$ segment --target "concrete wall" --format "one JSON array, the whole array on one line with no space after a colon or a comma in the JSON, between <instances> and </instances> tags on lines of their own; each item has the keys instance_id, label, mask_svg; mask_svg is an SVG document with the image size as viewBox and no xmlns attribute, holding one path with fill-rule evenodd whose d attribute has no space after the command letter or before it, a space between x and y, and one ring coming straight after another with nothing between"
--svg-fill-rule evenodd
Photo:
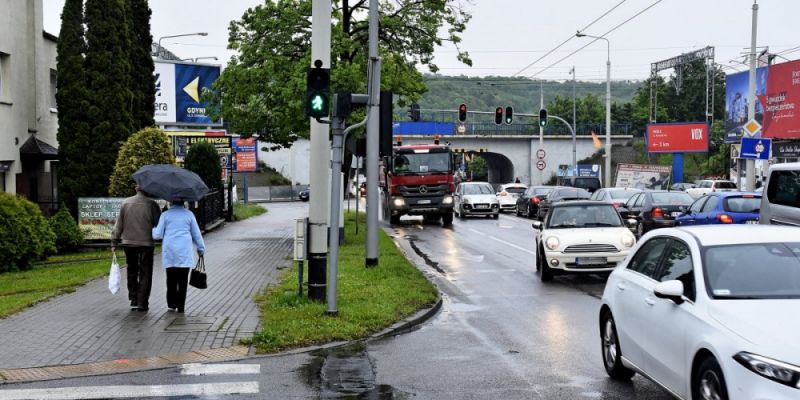
<instances>
[{"instance_id":1,"label":"concrete wall","mask_svg":"<svg viewBox=\"0 0 800 400\"><path fill-rule=\"evenodd\" d=\"M0 185L8 193L16 193L17 185L16 175L23 172L18 148L33 134L38 138L57 148L56 136L58 123L56 109L51 110L50 98L55 95L51 91L50 79L51 71L56 71L56 43L43 34L43 0L26 0L24 1L3 1L3 9L0 13L0 50L2 81L0 91L0 161L12 161L10 170L4 174L5 185ZM42 168L43 173L49 173L50 164L46 162ZM41 188L44 179L39 179Z\"/></svg>"},{"instance_id":2,"label":"concrete wall","mask_svg":"<svg viewBox=\"0 0 800 400\"><path fill-rule=\"evenodd\" d=\"M442 141L450 142L452 148L476 152L482 149L487 153L491 153L486 157L490 164L490 182L493 178L491 171L492 166L499 167L505 164L503 159L498 157L500 155L509 160L513 167L513 171L506 173L495 172L495 175L518 177L522 183L531 184L540 184L550 179L551 175L556 173L560 164L572 165L572 138L564 136L552 137L545 137L542 146L546 154L544 159L546 166L544 170L540 172L536 167L536 153L539 148L539 142L538 137L523 136L462 136L443 136ZM576 159L580 160L589 157L597 151L594 147L592 139L588 137L578 137L576 141ZM418 144L431 143L431 138L426 136L408 136L403 136L403 144ZM624 144L631 140L632 136L622 135L616 135L612 137L612 144ZM491 182L495 183L510 183L508 182Z\"/></svg>"},{"instance_id":3,"label":"concrete wall","mask_svg":"<svg viewBox=\"0 0 800 400\"><path fill-rule=\"evenodd\" d=\"M275 169L294 183L298 183L302 185L306 185L310 184L310 141L306 139L300 139L293 143L291 147L273 151L265 150L263 148L269 148L271 144L263 144L259 143L259 162L263 161L269 166Z\"/></svg>"}]
</instances>

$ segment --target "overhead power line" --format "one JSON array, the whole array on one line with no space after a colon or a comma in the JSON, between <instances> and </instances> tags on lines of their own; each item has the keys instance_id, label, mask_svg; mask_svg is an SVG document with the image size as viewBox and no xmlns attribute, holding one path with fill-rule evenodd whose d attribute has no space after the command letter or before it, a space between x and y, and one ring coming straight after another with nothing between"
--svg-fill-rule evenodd
<instances>
[{"instance_id":1,"label":"overhead power line","mask_svg":"<svg viewBox=\"0 0 800 400\"><path fill-rule=\"evenodd\" d=\"M634 19L648 10L658 4L664 0L657 0L652 4L632 16L601 35L597 38L591 41L585 45L572 52L555 62L543 69L534 74L527 77L533 78L546 71L592 44L616 30L630 21ZM579 30L581 33L584 29Z\"/></svg>"},{"instance_id":2,"label":"overhead power line","mask_svg":"<svg viewBox=\"0 0 800 400\"><path fill-rule=\"evenodd\" d=\"M511 76L516 76L520 74L529 68L548 56L554 52L574 38L574 34L552 49L517 72ZM627 0L622 0L617 4L600 16L591 22L582 29L581 30L587 29L610 13L624 3Z\"/></svg>"}]
</instances>

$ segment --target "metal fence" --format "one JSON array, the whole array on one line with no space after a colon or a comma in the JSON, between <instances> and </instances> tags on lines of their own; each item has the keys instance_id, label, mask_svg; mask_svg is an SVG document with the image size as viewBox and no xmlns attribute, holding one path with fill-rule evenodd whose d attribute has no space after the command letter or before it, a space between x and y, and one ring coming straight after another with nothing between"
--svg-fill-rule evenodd
<instances>
[{"instance_id":1,"label":"metal fence","mask_svg":"<svg viewBox=\"0 0 800 400\"><path fill-rule=\"evenodd\" d=\"M214 224L222 221L226 218L225 211L225 195L223 191L215 191L208 193L201 201L194 203L190 203L190 210L194 213L201 230L205 231Z\"/></svg>"},{"instance_id":2,"label":"metal fence","mask_svg":"<svg viewBox=\"0 0 800 400\"><path fill-rule=\"evenodd\" d=\"M294 201L299 200L299 192L306 190L309 186L307 185L278 185L274 186L250 186L246 197L248 202L264 202L287 201ZM245 198L243 188L239 187L238 199L242 202Z\"/></svg>"}]
</instances>

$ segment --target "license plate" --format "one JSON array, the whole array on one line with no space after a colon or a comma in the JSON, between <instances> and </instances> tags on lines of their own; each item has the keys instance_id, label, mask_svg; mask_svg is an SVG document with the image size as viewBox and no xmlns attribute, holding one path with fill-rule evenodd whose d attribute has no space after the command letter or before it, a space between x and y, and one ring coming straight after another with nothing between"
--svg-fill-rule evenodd
<instances>
[{"instance_id":1,"label":"license plate","mask_svg":"<svg viewBox=\"0 0 800 400\"><path fill-rule=\"evenodd\" d=\"M681 212L672 212L671 215L673 217L679 217L681 214Z\"/></svg>"},{"instance_id":2,"label":"license plate","mask_svg":"<svg viewBox=\"0 0 800 400\"><path fill-rule=\"evenodd\" d=\"M748 220L747 219L746 224L759 224L759 221L757 220Z\"/></svg>"},{"instance_id":3,"label":"license plate","mask_svg":"<svg viewBox=\"0 0 800 400\"><path fill-rule=\"evenodd\" d=\"M479 204L474 207L476 208L488 208L488 205L483 204Z\"/></svg>"},{"instance_id":4,"label":"license plate","mask_svg":"<svg viewBox=\"0 0 800 400\"><path fill-rule=\"evenodd\" d=\"M419 204L431 204L431 200L420 200L416 203Z\"/></svg>"},{"instance_id":5,"label":"license plate","mask_svg":"<svg viewBox=\"0 0 800 400\"><path fill-rule=\"evenodd\" d=\"M576 265L582 266L589 265L603 265L607 264L607 258L603 257L577 257L576 260Z\"/></svg>"}]
</instances>

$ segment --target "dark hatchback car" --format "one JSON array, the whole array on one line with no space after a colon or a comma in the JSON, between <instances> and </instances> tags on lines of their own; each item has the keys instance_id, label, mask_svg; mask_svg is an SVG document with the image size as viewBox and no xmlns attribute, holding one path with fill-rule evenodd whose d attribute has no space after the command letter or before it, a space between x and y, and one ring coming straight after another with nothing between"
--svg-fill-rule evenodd
<instances>
[{"instance_id":1,"label":"dark hatchback car","mask_svg":"<svg viewBox=\"0 0 800 400\"><path fill-rule=\"evenodd\" d=\"M302 201L304 202L309 201L310 197L310 188L306 188L298 193L298 198Z\"/></svg>"},{"instance_id":2,"label":"dark hatchback car","mask_svg":"<svg viewBox=\"0 0 800 400\"><path fill-rule=\"evenodd\" d=\"M537 213L537 219L543 220L553 204L565 201L584 200L590 200L591 195L587 190L579 188L567 187L556 187L540 201Z\"/></svg>"},{"instance_id":3,"label":"dark hatchback car","mask_svg":"<svg viewBox=\"0 0 800 400\"><path fill-rule=\"evenodd\" d=\"M684 192L674 191L645 191L634 195L622 206L618 210L624 219L632 219L636 220L636 225L635 232L638 238L651 230L659 228L672 227L676 225L676 218L682 214L684 209L693 203L694 199L688 194Z\"/></svg>"},{"instance_id":4,"label":"dark hatchback car","mask_svg":"<svg viewBox=\"0 0 800 400\"><path fill-rule=\"evenodd\" d=\"M560 186L565 186L584 189L590 193L592 193L601 188L602 186L599 178L588 176L583 177L561 177L558 181Z\"/></svg>"},{"instance_id":5,"label":"dark hatchback car","mask_svg":"<svg viewBox=\"0 0 800 400\"><path fill-rule=\"evenodd\" d=\"M546 195L553 191L554 187L550 186L534 186L526 189L526 191L517 198L516 207L516 215L519 216L525 215L529 218L536 218L538 214L539 205Z\"/></svg>"}]
</instances>

